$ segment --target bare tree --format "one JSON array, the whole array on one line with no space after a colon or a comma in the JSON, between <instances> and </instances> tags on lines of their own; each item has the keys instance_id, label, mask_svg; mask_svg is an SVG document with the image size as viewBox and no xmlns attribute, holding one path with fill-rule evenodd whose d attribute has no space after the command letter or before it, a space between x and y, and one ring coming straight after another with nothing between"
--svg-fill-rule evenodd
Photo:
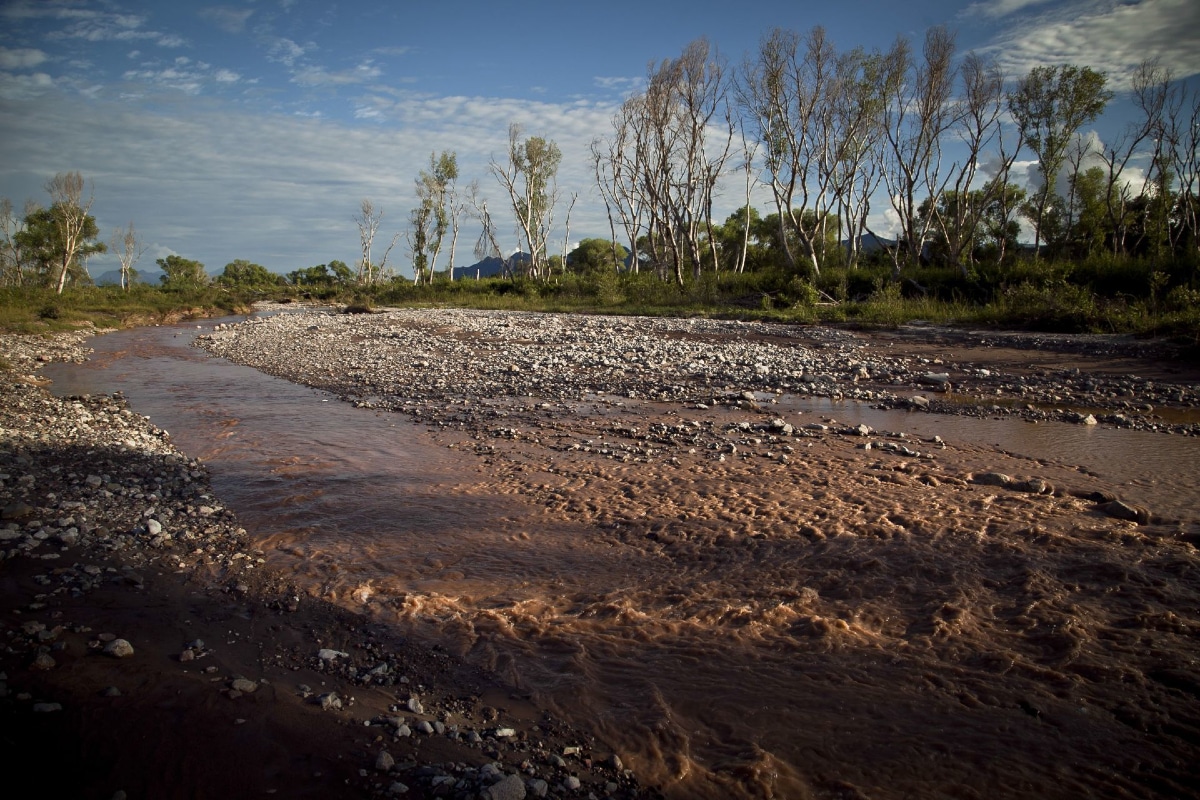
<instances>
[{"instance_id":1,"label":"bare tree","mask_svg":"<svg viewBox=\"0 0 1200 800\"><path fill-rule=\"evenodd\" d=\"M633 227L631 241L639 249L640 230L646 230L646 250L658 274L665 278L669 268L681 286L685 264L698 276L706 260L717 263L711 215L716 185L731 150L734 127L732 113L726 101L728 83L723 60L704 38L690 43L679 58L667 60L649 70L647 90L628 99L616 121L619 144L614 142L608 163L616 183L612 192L628 229Z\"/></svg>"},{"instance_id":2,"label":"bare tree","mask_svg":"<svg viewBox=\"0 0 1200 800\"><path fill-rule=\"evenodd\" d=\"M410 237L410 244L421 246L413 248L414 282L421 282L423 275L428 282L432 280L447 233L453 225L457 236L456 200L454 184L458 176L456 153L444 150L439 157L431 152L428 171L422 170L416 182L416 193L421 205L412 211L411 219L414 229Z\"/></svg>"},{"instance_id":3,"label":"bare tree","mask_svg":"<svg viewBox=\"0 0 1200 800\"><path fill-rule=\"evenodd\" d=\"M1200 89L1186 96L1181 91L1168 106L1164 115L1163 140L1166 160L1179 185L1171 215L1176 222L1172 231L1172 247L1178 248L1183 238L1189 235L1192 246L1197 251L1192 257L1200 256Z\"/></svg>"},{"instance_id":4,"label":"bare tree","mask_svg":"<svg viewBox=\"0 0 1200 800\"><path fill-rule=\"evenodd\" d=\"M894 83L903 77L894 67L896 60L878 51L867 54L858 48L839 57L839 91L831 98L837 139L834 163L835 178L831 186L837 198L839 226L846 243L846 266L856 268L860 255L862 238L867 226L871 200L882 178L880 146L883 141L883 113Z\"/></svg>"},{"instance_id":5,"label":"bare tree","mask_svg":"<svg viewBox=\"0 0 1200 800\"><path fill-rule=\"evenodd\" d=\"M648 154L644 95L635 95L625 101L612 119L613 135L611 139L594 139L591 146L596 181L606 205L609 219L614 262L618 262L615 211L629 243L631 270L637 272L641 263L640 244L644 231L648 231L648 201L644 193Z\"/></svg>"},{"instance_id":6,"label":"bare tree","mask_svg":"<svg viewBox=\"0 0 1200 800\"><path fill-rule=\"evenodd\" d=\"M119 227L115 229L111 241L111 248L118 258L120 264L121 288L127 291L136 275L133 266L145 252L145 245L140 240L135 230L133 222L131 220L127 228L123 229Z\"/></svg>"},{"instance_id":7,"label":"bare tree","mask_svg":"<svg viewBox=\"0 0 1200 800\"><path fill-rule=\"evenodd\" d=\"M511 276L510 259L505 257L499 243L496 225L488 207L486 198L481 196L478 181L472 181L469 188L469 195L470 215L480 223L481 231L474 247L474 254L477 259L496 258L501 260L502 273L506 276Z\"/></svg>"},{"instance_id":8,"label":"bare tree","mask_svg":"<svg viewBox=\"0 0 1200 800\"><path fill-rule=\"evenodd\" d=\"M995 62L987 62L975 53L968 53L959 70L962 86L952 129L965 150L964 158L950 167L948 173L951 180L942 203L931 206L935 223L945 241L948 260L966 277L969 264L974 261L973 250L981 232L984 215L991 204L1004 192L1012 165L1020 148L1020 138L1015 144L1005 140L1002 119L1004 111L1004 76ZM979 189L972 189L980 170L985 151L996 148L993 164L997 173Z\"/></svg>"},{"instance_id":9,"label":"bare tree","mask_svg":"<svg viewBox=\"0 0 1200 800\"><path fill-rule=\"evenodd\" d=\"M395 233L378 264L374 263L372 255L373 243L383 217L383 208L377 210L370 199L363 198L359 215L354 218L360 234L361 256L357 278L360 284L375 284L386 272L387 258L401 234Z\"/></svg>"},{"instance_id":10,"label":"bare tree","mask_svg":"<svg viewBox=\"0 0 1200 800\"><path fill-rule=\"evenodd\" d=\"M508 193L516 221L528 250L528 270L531 277L542 278L547 257L547 246L553 222L554 209L558 199L556 176L562 158L560 150L554 142L536 136L521 140L521 127L513 122L509 128L509 146L507 163L502 164L492 159L490 166L492 173Z\"/></svg>"},{"instance_id":11,"label":"bare tree","mask_svg":"<svg viewBox=\"0 0 1200 800\"><path fill-rule=\"evenodd\" d=\"M883 165L883 181L900 225L900 240L892 250L894 274L898 277L903 255L911 263L919 262L934 222L933 215L919 213L923 202L936 209L951 178L942 165L942 137L957 122L958 106L951 101L955 79L954 54L956 49L953 36L945 27L939 26L927 30L920 62L911 56L906 42L899 41L892 56L897 62L894 68L906 75L904 79L896 81L885 111L884 130L886 141Z\"/></svg>"},{"instance_id":12,"label":"bare tree","mask_svg":"<svg viewBox=\"0 0 1200 800\"><path fill-rule=\"evenodd\" d=\"M0 201L0 234L3 238L0 243L0 285L20 285L24 282L22 246L19 235L24 228L23 219L17 217L10 199L3 197ZM31 210L28 203L27 210Z\"/></svg>"},{"instance_id":13,"label":"bare tree","mask_svg":"<svg viewBox=\"0 0 1200 800\"><path fill-rule=\"evenodd\" d=\"M1155 167L1163 163L1161 158L1164 136L1165 115L1175 93L1171 85L1171 74L1153 59L1147 59L1136 68L1132 77L1132 99L1142 113L1097 153L1104 165L1105 179L1104 203L1108 226L1112 234L1111 246L1114 254L1125 253L1130 218L1129 207L1135 196L1145 195L1158 177ZM1136 195L1130 182L1124 179L1127 167L1147 141L1152 142L1154 151L1142 185Z\"/></svg>"},{"instance_id":14,"label":"bare tree","mask_svg":"<svg viewBox=\"0 0 1200 800\"><path fill-rule=\"evenodd\" d=\"M51 210L57 229L61 249L59 255L61 260L57 266L54 281L57 293L61 294L65 286L70 268L80 256L85 240L88 227L89 214L93 199L91 193L85 200L83 196L85 185L84 179L78 171L57 174L46 183L46 189L52 200Z\"/></svg>"}]
</instances>

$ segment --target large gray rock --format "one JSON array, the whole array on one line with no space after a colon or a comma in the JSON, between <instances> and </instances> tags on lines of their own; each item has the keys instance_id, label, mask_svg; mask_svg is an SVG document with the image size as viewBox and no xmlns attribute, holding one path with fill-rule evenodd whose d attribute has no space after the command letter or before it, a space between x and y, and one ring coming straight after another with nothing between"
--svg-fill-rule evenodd
<instances>
[{"instance_id":1,"label":"large gray rock","mask_svg":"<svg viewBox=\"0 0 1200 800\"><path fill-rule=\"evenodd\" d=\"M527 790L524 782L519 775L509 775L482 791L480 796L486 800L523 800L527 795Z\"/></svg>"}]
</instances>

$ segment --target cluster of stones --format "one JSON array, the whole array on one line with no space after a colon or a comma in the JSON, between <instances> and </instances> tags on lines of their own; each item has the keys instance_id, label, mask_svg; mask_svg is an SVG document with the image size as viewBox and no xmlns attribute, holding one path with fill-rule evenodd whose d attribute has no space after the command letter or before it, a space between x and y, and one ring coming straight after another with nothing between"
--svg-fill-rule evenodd
<instances>
[{"instance_id":1,"label":"cluster of stones","mask_svg":"<svg viewBox=\"0 0 1200 800\"><path fill-rule=\"evenodd\" d=\"M441 417L448 405L479 398L536 397L549 402L580 401L597 394L690 404L719 402L725 397L764 393L860 400L886 407L913 407L944 413L983 415L1005 414L1086 423L1087 417L1068 408L1104 408L1110 412L1091 419L1116 426L1200 435L1200 424L1171 424L1153 416L1156 405L1194 406L1200 398L1198 386L1159 383L1135 377L1102 378L1064 370L1027 375L1003 374L965 364L944 364L942 360L866 355L861 337L842 330L720 320L603 317L446 309L402 309L374 315L350 315L321 310L257 318L198 337L197 344L216 354L290 380L323 389L363 406L400 410L421 417Z\"/></svg>"},{"instance_id":2,"label":"cluster of stones","mask_svg":"<svg viewBox=\"0 0 1200 800\"><path fill-rule=\"evenodd\" d=\"M396 688L396 699L387 712L362 721L370 729L379 748L373 764L361 770L362 777L370 779L381 796L403 795L417 788L426 796L461 798L577 797L588 791L592 796L617 799L648 796L631 771L624 768L618 756L594 757L595 740L562 726L546 714L541 722L525 729L504 721L500 710L481 704L477 696L450 696L409 677L412 655L377 646L369 638L352 653L326 647L304 657L305 666L352 685ZM458 762L430 763L394 757L387 743L404 743L409 752L424 739L440 737L480 752L486 761L472 765ZM355 705L355 697L343 691L316 691L303 683L296 688L301 697L327 713L348 714ZM575 741L557 748L551 741ZM425 656L437 660L438 651Z\"/></svg>"},{"instance_id":3,"label":"cluster of stones","mask_svg":"<svg viewBox=\"0 0 1200 800\"><path fill-rule=\"evenodd\" d=\"M126 564L162 560L172 564L214 564L249 570L262 563L261 554L245 550L246 531L238 527L233 516L208 494L208 475L203 465L175 451L166 432L154 427L146 417L133 413L120 395L57 398L24 381L5 381L0 392L0 557L31 557L54 561L70 546L127 552Z\"/></svg>"},{"instance_id":4,"label":"cluster of stones","mask_svg":"<svg viewBox=\"0 0 1200 800\"><path fill-rule=\"evenodd\" d=\"M40 591L21 606L27 622L6 632L5 652L35 670L53 670L74 639L83 639L87 648L118 659L132 656L135 650L127 639L109 632L93 633L88 625L47 616L57 596L77 598L109 582L137 589L143 585L141 568L209 564L238 571L256 568L263 559L245 548L246 534L231 515L207 494L207 474L201 465L177 452L164 432L130 409L120 395L56 398L43 389L34 375L21 374L51 360L80 361L86 357L83 333L50 338L5 336L2 356L11 369L0 374L0 560L25 559L45 562L45 571L32 577ZM34 711L62 710L59 702L35 702ZM0 678L0 698L9 696L6 678Z\"/></svg>"}]
</instances>

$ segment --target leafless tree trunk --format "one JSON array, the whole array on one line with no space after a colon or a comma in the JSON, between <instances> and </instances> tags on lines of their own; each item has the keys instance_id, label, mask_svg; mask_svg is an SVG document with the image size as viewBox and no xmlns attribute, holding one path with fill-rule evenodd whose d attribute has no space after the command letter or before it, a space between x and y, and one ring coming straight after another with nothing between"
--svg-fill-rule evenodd
<instances>
[{"instance_id":1,"label":"leafless tree trunk","mask_svg":"<svg viewBox=\"0 0 1200 800\"><path fill-rule=\"evenodd\" d=\"M394 234L378 263L373 260L373 244L384 215L382 208L376 209L371 200L364 198L361 203L360 212L354 219L360 234L361 257L358 267L357 280L360 284L371 285L381 280L387 273L387 261L390 253L401 236L400 232Z\"/></svg>"},{"instance_id":2,"label":"leafless tree trunk","mask_svg":"<svg viewBox=\"0 0 1200 800\"><path fill-rule=\"evenodd\" d=\"M951 166L948 173L952 180L944 210L931 203L935 223L941 231L946 243L949 259L965 278L970 263L974 261L973 250L976 244L986 209L1004 188L1020 145L1006 145L1003 134L1002 121L1005 99L1003 74L994 63L988 63L974 53L970 53L964 59L959 71L963 87L953 119L953 128L967 153L962 161ZM997 178L986 183L982 189L972 190L985 150L997 146Z\"/></svg>"},{"instance_id":3,"label":"leafless tree trunk","mask_svg":"<svg viewBox=\"0 0 1200 800\"><path fill-rule=\"evenodd\" d=\"M12 201L3 197L0 201L0 233L3 237L0 254L0 285L18 286L24 284L23 263L23 254L18 235L24 228L23 218L16 217ZM38 208L31 200L26 205L26 217Z\"/></svg>"},{"instance_id":4,"label":"leafless tree trunk","mask_svg":"<svg viewBox=\"0 0 1200 800\"><path fill-rule=\"evenodd\" d=\"M857 48L839 58L839 90L832 98L837 144L834 163L835 176L831 186L836 198L841 230L846 242L846 266L852 269L857 266L860 256L862 238L870 211L870 200L881 180L879 148L883 139L883 116L885 104L892 93L891 85L902 77L891 69L892 61L887 54L876 52L868 54Z\"/></svg>"},{"instance_id":5,"label":"leafless tree trunk","mask_svg":"<svg viewBox=\"0 0 1200 800\"><path fill-rule=\"evenodd\" d=\"M905 79L898 82L886 108L884 129L887 142L883 168L883 179L901 227L901 239L893 254L893 272L898 277L902 261L901 252L912 263L919 263L933 223L932 216L919 214L919 205L926 197L931 208L937 207L951 179L942 168L942 137L957 121L958 108L950 103L955 77L953 61L955 46L953 36L942 26L927 31L921 63L917 63L909 53L907 43L899 42L893 56L906 62Z\"/></svg>"},{"instance_id":6,"label":"leafless tree trunk","mask_svg":"<svg viewBox=\"0 0 1200 800\"><path fill-rule=\"evenodd\" d=\"M508 193L515 218L529 252L529 275L535 279L542 278L555 207L559 197L556 181L557 171L561 161L561 152L555 142L534 136L521 141L521 127L514 122L509 128L509 149L507 162L502 164L493 160L490 165L491 172Z\"/></svg>"},{"instance_id":7,"label":"leafless tree trunk","mask_svg":"<svg viewBox=\"0 0 1200 800\"><path fill-rule=\"evenodd\" d=\"M371 284L375 282L375 266L372 259L372 251L373 243L383 216L382 208L377 212L372 202L368 199L364 198L361 203L360 214L354 218L360 234L361 256L358 272L357 279L360 284Z\"/></svg>"},{"instance_id":8,"label":"leafless tree trunk","mask_svg":"<svg viewBox=\"0 0 1200 800\"><path fill-rule=\"evenodd\" d=\"M1140 118L1131 122L1099 155L1105 166L1105 211L1109 227L1113 236L1112 247L1114 255L1125 253L1129 219L1128 206L1135 196L1130 187L1122 178L1130 162L1147 140L1152 141L1155 152L1139 193L1145 195L1157 177L1155 173L1156 167L1163 164L1160 158L1164 137L1165 117L1175 94L1169 71L1159 66L1156 60L1148 59L1140 64L1132 77L1132 98L1142 113Z\"/></svg>"},{"instance_id":9,"label":"leafless tree trunk","mask_svg":"<svg viewBox=\"0 0 1200 800\"><path fill-rule=\"evenodd\" d=\"M79 255L93 198L90 194L85 202L83 195L85 181L78 171L59 173L45 185L52 201L52 208L60 237L62 247L61 262L57 269L58 274L55 278L56 292L61 294L65 286L70 266Z\"/></svg>"},{"instance_id":10,"label":"leafless tree trunk","mask_svg":"<svg viewBox=\"0 0 1200 800\"><path fill-rule=\"evenodd\" d=\"M1198 251L1194 256L1200 256L1200 91L1195 91L1185 98L1182 92L1168 105L1164 120L1163 139L1166 159L1179 184L1172 215L1178 221L1175 226L1176 231L1171 242L1173 248L1178 248L1181 238L1190 234L1192 245Z\"/></svg>"},{"instance_id":11,"label":"leafless tree trunk","mask_svg":"<svg viewBox=\"0 0 1200 800\"><path fill-rule=\"evenodd\" d=\"M469 193L470 214L481 224L481 231L474 248L475 257L480 260L491 257L499 258L502 263L502 272L505 277L511 277L509 259L504 257L498 242L496 226L488 208L487 200L480 195L478 182L474 181L470 184Z\"/></svg>"},{"instance_id":12,"label":"leafless tree trunk","mask_svg":"<svg viewBox=\"0 0 1200 800\"><path fill-rule=\"evenodd\" d=\"M116 228L112 236L111 247L116 254L120 264L121 286L122 290L128 290L134 277L133 265L139 260L145 250L145 246L138 237L132 220L126 229Z\"/></svg>"}]
</instances>

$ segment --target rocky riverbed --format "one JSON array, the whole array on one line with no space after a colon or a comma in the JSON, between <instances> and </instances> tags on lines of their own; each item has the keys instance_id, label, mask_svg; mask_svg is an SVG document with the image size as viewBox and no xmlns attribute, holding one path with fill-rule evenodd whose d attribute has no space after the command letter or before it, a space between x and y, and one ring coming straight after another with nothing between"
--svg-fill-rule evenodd
<instances>
[{"instance_id":1,"label":"rocky riverbed","mask_svg":"<svg viewBox=\"0 0 1200 800\"><path fill-rule=\"evenodd\" d=\"M169 436L117 396L53 397L37 369L49 361L86 359L86 331L47 337L0 335L0 536L0 629L0 713L5 719L0 758L8 774L52 797L222 797L273 794L288 797L640 797L649 795L606 747L508 693L494 680L435 649L413 645L371 621L308 596L282 575L272 573L233 513L211 491L205 466L175 449Z\"/></svg>"},{"instance_id":2,"label":"rocky riverbed","mask_svg":"<svg viewBox=\"0 0 1200 800\"><path fill-rule=\"evenodd\" d=\"M349 315L320 311L260 318L198 339L208 351L370 406L402 411L427 419L460 419L472 398L537 397L549 402L576 402L596 394L688 405L762 404L771 394L856 400L884 407L978 416L1002 415L1200 436L1200 369L1179 365L1179 349L1169 344L1122 337L978 333L912 327L876 336L838 329L717 320L604 317L439 309L395 310L375 315Z\"/></svg>"},{"instance_id":3,"label":"rocky riverbed","mask_svg":"<svg viewBox=\"0 0 1200 800\"><path fill-rule=\"evenodd\" d=\"M349 536L332 557L298 533L247 532L211 488L204 463L190 458L119 396L53 397L38 385L37 363L85 357L83 335L0 338L0 488L4 636L2 706L19 735L5 735L5 765L34 773L48 792L73 796L282 796L653 797L655 785L672 797L971 797L1186 796L1196 781L1200 520L1180 497L1149 506L1130 485L1064 461L841 421L789 405L797 398L853 399L935 420L939 412L1139 430L1188 443L1196 431L1197 372L1166 345L1121 338L967 333L919 327L875 333L704 320L654 320L433 309L350 315L325 310L285 313L203 332L196 343L210 352L331 393L363 408L409 416L460 477L439 487L444 500L488 513L481 530L438 531L437 552L425 555L420 535Z\"/></svg>"}]
</instances>

